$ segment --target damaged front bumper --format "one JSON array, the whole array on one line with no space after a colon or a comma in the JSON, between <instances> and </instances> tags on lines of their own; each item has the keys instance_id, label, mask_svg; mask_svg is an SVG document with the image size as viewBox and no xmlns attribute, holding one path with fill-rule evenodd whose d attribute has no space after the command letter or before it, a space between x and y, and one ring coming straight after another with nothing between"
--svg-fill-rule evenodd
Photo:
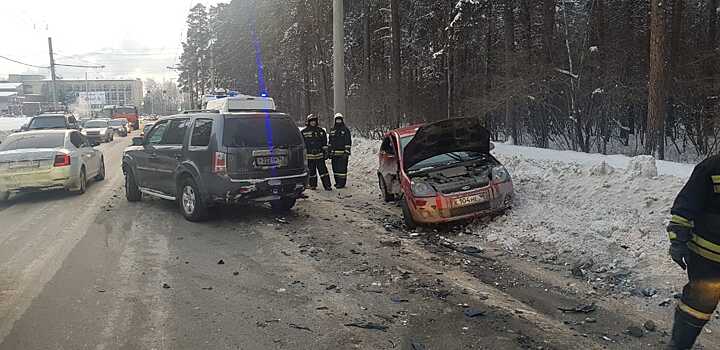
<instances>
[{"instance_id":1,"label":"damaged front bumper","mask_svg":"<svg viewBox=\"0 0 720 350\"><path fill-rule=\"evenodd\" d=\"M434 197L426 198L414 198L409 208L412 214L414 221L421 224L437 224L450 222L495 214L507 210L512 206L513 196L513 189L512 182L506 182L504 183L497 183L481 189L447 195L445 194L439 194ZM475 196L485 196L485 200L460 205L456 204L463 198L471 198Z\"/></svg>"},{"instance_id":2,"label":"damaged front bumper","mask_svg":"<svg viewBox=\"0 0 720 350\"><path fill-rule=\"evenodd\" d=\"M294 199L303 198L307 182L307 173L302 174L262 179L230 179L228 184L224 188L224 192L215 191L210 196L211 201L216 204L226 204L224 205L255 203L269 202L286 198L290 198Z\"/></svg>"}]
</instances>

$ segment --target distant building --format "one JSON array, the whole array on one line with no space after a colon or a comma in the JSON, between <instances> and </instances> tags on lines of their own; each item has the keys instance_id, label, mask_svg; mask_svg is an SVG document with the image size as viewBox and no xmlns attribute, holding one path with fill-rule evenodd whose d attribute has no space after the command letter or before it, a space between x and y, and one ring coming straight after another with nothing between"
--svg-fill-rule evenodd
<instances>
[{"instance_id":1,"label":"distant building","mask_svg":"<svg viewBox=\"0 0 720 350\"><path fill-rule=\"evenodd\" d=\"M67 106L90 103L92 111L100 111L104 105L131 105L141 108L143 100L143 85L140 79L134 80L56 80L56 96L57 100ZM51 92L51 80L45 79L41 80L24 80L22 84L26 103L40 103L43 108L51 103L52 99Z\"/></svg>"},{"instance_id":2,"label":"distant building","mask_svg":"<svg viewBox=\"0 0 720 350\"><path fill-rule=\"evenodd\" d=\"M18 74L10 74L8 77L8 81L12 83L21 83L27 81L40 81L46 79L46 76L42 75L19 74Z\"/></svg>"},{"instance_id":3,"label":"distant building","mask_svg":"<svg viewBox=\"0 0 720 350\"><path fill-rule=\"evenodd\" d=\"M0 84L0 116L5 115L15 115L22 114L22 107L24 99L23 83L4 82Z\"/></svg>"}]
</instances>

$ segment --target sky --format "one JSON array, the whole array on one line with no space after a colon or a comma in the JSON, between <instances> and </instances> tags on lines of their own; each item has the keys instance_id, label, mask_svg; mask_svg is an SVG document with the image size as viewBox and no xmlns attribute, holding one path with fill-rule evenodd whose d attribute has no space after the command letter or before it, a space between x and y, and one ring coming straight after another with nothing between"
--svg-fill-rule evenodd
<instances>
[{"instance_id":1,"label":"sky","mask_svg":"<svg viewBox=\"0 0 720 350\"><path fill-rule=\"evenodd\" d=\"M106 79L115 78L132 79L139 78L143 79L151 78L159 81L176 79L177 74L165 67L176 65L181 53L181 42L184 38L186 27L185 21L190 8L199 2L207 6L226 1L212 0L0 0L0 55L29 64L40 66L49 66L48 37L52 37L56 64L105 65L105 69L69 68L58 68L56 75L65 79L84 78L87 72L89 79ZM0 80L5 79L9 73L43 74L49 77L49 70L33 68L10 62L0 57Z\"/></svg>"}]
</instances>

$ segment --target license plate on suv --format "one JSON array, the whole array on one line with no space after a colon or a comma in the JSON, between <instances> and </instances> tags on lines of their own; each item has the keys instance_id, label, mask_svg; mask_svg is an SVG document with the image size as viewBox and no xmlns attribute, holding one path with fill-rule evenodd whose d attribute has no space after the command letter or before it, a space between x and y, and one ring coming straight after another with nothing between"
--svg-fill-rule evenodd
<instances>
[{"instance_id":1,"label":"license plate on suv","mask_svg":"<svg viewBox=\"0 0 720 350\"><path fill-rule=\"evenodd\" d=\"M287 166L287 156L263 156L261 157L256 157L255 160L256 165L262 167L268 167Z\"/></svg>"},{"instance_id":2,"label":"license plate on suv","mask_svg":"<svg viewBox=\"0 0 720 350\"><path fill-rule=\"evenodd\" d=\"M485 202L489 200L487 191L473 195L464 197L456 198L453 201L453 207L463 207L472 205Z\"/></svg>"}]
</instances>

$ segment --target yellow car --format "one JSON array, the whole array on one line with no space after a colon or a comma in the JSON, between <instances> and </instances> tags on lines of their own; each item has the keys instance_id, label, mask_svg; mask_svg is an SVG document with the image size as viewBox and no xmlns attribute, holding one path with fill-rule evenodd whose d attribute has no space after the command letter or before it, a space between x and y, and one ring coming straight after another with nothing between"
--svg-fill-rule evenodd
<instances>
[{"instance_id":1,"label":"yellow car","mask_svg":"<svg viewBox=\"0 0 720 350\"><path fill-rule=\"evenodd\" d=\"M38 130L11 134L0 146L0 200L8 200L10 193L56 189L63 189L82 194L86 190L88 179L93 178L98 181L105 179L105 166L102 152L93 148L91 143L78 130Z\"/></svg>"}]
</instances>

